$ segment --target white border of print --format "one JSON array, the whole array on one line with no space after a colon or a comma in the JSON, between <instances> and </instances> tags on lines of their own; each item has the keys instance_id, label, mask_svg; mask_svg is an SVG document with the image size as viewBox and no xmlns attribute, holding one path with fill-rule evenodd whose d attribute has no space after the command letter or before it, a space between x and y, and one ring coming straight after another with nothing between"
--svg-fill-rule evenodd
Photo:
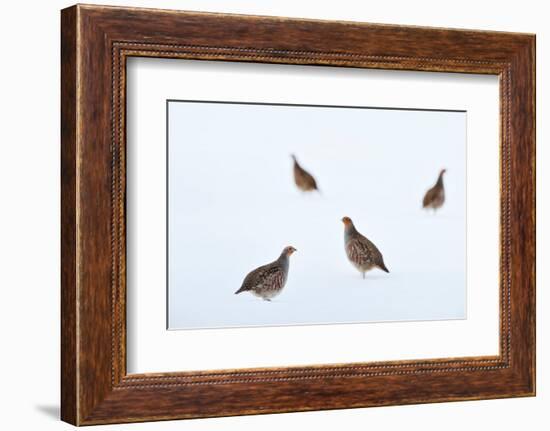
<instances>
[{"instance_id":1,"label":"white border of print","mask_svg":"<svg viewBox=\"0 0 550 431\"><path fill-rule=\"evenodd\" d=\"M499 350L499 85L497 76L424 72L384 71L343 68L296 66L164 59L130 58L128 62L127 223L127 373L183 371L360 362L451 357L497 355ZM388 322L380 323L171 331L166 330L166 99L215 100L257 102L467 110L467 116L467 305L467 320L418 322Z\"/></svg>"}]
</instances>

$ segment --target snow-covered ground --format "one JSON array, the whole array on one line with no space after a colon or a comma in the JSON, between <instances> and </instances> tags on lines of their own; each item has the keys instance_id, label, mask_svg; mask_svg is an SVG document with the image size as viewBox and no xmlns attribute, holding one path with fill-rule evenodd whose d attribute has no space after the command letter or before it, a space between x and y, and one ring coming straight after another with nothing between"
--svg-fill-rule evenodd
<instances>
[{"instance_id":1,"label":"snow-covered ground","mask_svg":"<svg viewBox=\"0 0 550 431\"><path fill-rule=\"evenodd\" d=\"M466 113L367 109L326 108L169 102L169 328L174 329L448 319L466 318L466 165L465 159ZM234 294L250 270L276 259L285 245L292 245L299 250L291 257L289 277L284 291L270 303L248 293ZM373 269L363 281L359 272L347 261L344 250L342 217L347 215L353 219L358 230L374 242L382 252L390 274ZM445 180L447 203L437 214L421 210L422 195L435 182L439 169L448 168ZM293 183L291 153L315 176L323 194L301 194Z\"/></svg>"}]
</instances>

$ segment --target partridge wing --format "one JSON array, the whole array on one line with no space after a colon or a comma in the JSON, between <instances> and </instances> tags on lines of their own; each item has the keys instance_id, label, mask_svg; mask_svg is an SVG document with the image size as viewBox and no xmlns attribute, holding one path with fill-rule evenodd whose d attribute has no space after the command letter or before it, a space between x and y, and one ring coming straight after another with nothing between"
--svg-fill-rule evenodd
<instances>
[{"instance_id":1,"label":"partridge wing","mask_svg":"<svg viewBox=\"0 0 550 431\"><path fill-rule=\"evenodd\" d=\"M312 189L316 190L317 188L316 182L313 176L299 165L296 162L295 167L295 174L297 181L302 186L308 189Z\"/></svg>"},{"instance_id":2,"label":"partridge wing","mask_svg":"<svg viewBox=\"0 0 550 431\"><path fill-rule=\"evenodd\" d=\"M316 181L313 176L306 171L304 169L303 174L304 182L312 189L313 189L317 190L317 186Z\"/></svg>"},{"instance_id":3,"label":"partridge wing","mask_svg":"<svg viewBox=\"0 0 550 431\"><path fill-rule=\"evenodd\" d=\"M436 198L437 192L437 188L435 187L431 187L426 193L423 200L423 206L424 208L431 204L434 200Z\"/></svg>"},{"instance_id":4,"label":"partridge wing","mask_svg":"<svg viewBox=\"0 0 550 431\"><path fill-rule=\"evenodd\" d=\"M365 238L357 237L349 240L346 245L346 249L349 259L358 264L363 264L367 262L372 262L373 256L372 252L368 244L368 240Z\"/></svg>"},{"instance_id":5,"label":"partridge wing","mask_svg":"<svg viewBox=\"0 0 550 431\"><path fill-rule=\"evenodd\" d=\"M389 272L389 271L385 265L382 254L379 250L375 245L375 244L365 238L368 242L371 253L372 258L372 262L385 272Z\"/></svg>"},{"instance_id":6,"label":"partridge wing","mask_svg":"<svg viewBox=\"0 0 550 431\"><path fill-rule=\"evenodd\" d=\"M261 280L259 284L259 288L266 290L278 290L282 288L285 281L285 274L283 270L280 266L271 266L264 271L261 275Z\"/></svg>"},{"instance_id":7,"label":"partridge wing","mask_svg":"<svg viewBox=\"0 0 550 431\"><path fill-rule=\"evenodd\" d=\"M252 290L258 286L261 282L263 278L263 274L267 271L272 264L261 266L255 269L248 274L247 275L244 280L241 287L237 293L240 292Z\"/></svg>"}]
</instances>

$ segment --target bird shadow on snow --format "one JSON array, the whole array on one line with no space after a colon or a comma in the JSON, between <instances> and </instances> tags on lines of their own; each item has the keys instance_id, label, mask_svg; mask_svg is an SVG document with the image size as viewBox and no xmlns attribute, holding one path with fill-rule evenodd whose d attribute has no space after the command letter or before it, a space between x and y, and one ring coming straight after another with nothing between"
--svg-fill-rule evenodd
<instances>
[{"instance_id":1,"label":"bird shadow on snow","mask_svg":"<svg viewBox=\"0 0 550 431\"><path fill-rule=\"evenodd\" d=\"M361 281L365 281L367 284L369 280L383 280L387 279L387 276L385 275L378 275L374 274L372 275L366 275L364 279L361 276L360 279Z\"/></svg>"},{"instance_id":2,"label":"bird shadow on snow","mask_svg":"<svg viewBox=\"0 0 550 431\"><path fill-rule=\"evenodd\" d=\"M272 299L269 301L264 300L259 298L255 298L251 297L251 298L245 300L244 298L242 301L242 302L251 303L267 303L265 304L274 303L286 303L287 301L282 300L278 298L274 299Z\"/></svg>"},{"instance_id":3,"label":"bird shadow on snow","mask_svg":"<svg viewBox=\"0 0 550 431\"><path fill-rule=\"evenodd\" d=\"M269 301L268 301L261 299L253 299L255 298L251 299L246 302L253 303L251 302L258 303L271 304L275 303L279 303L279 304L283 303L287 303L289 302L278 298L272 299Z\"/></svg>"},{"instance_id":4,"label":"bird shadow on snow","mask_svg":"<svg viewBox=\"0 0 550 431\"><path fill-rule=\"evenodd\" d=\"M389 281L389 277L393 274L387 274L382 272L380 273L367 273L364 279L360 273L352 274L342 275L343 279L353 287L361 287L369 284L369 281L378 281L378 280L382 281L384 280Z\"/></svg>"}]
</instances>

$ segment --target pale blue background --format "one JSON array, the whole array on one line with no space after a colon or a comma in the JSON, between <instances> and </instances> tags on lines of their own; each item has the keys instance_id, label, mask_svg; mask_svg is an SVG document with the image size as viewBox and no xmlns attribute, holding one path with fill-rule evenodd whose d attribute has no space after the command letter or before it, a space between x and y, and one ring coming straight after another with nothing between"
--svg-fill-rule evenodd
<instances>
[{"instance_id":1,"label":"pale blue background","mask_svg":"<svg viewBox=\"0 0 550 431\"><path fill-rule=\"evenodd\" d=\"M169 263L168 284L169 329L416 320L460 319L466 318L466 112L448 112L175 102L168 102ZM269 304L247 293L234 295L246 274L256 267L276 259L285 245L294 245L299 250L291 258L288 282L282 294ZM378 246L391 273L372 270L364 281L360 274L346 259L343 242L343 225L340 218L350 215L358 229ZM447 168L446 185L447 203L436 215L421 210L421 201L426 190L433 185L441 167ZM303 166L316 176L322 194L303 195L293 184L291 153L295 153Z\"/></svg>"}]
</instances>

